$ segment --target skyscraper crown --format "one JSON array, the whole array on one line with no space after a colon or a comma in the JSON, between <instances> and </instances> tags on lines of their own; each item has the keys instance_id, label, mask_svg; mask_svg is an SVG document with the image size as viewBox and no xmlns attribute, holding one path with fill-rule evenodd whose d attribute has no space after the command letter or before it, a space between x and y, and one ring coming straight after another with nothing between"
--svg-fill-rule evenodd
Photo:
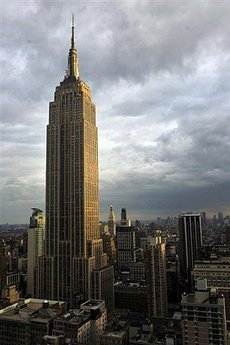
<instances>
[{"instance_id":1,"label":"skyscraper crown","mask_svg":"<svg viewBox=\"0 0 230 345\"><path fill-rule=\"evenodd\" d=\"M74 28L75 30L74 23L74 15L72 15L72 26L71 43L71 47L69 50L68 63L68 67L67 71L66 78L79 78L78 59L77 49L75 47L75 39Z\"/></svg>"}]
</instances>

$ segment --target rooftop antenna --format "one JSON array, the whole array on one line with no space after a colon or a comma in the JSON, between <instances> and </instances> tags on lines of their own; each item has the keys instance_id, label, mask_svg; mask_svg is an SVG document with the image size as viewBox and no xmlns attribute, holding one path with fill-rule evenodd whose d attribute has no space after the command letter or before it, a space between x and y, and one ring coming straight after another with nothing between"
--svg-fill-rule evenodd
<instances>
[{"instance_id":1,"label":"rooftop antenna","mask_svg":"<svg viewBox=\"0 0 230 345\"><path fill-rule=\"evenodd\" d=\"M71 48L74 49L74 14L72 14L72 31L71 44Z\"/></svg>"}]
</instances>

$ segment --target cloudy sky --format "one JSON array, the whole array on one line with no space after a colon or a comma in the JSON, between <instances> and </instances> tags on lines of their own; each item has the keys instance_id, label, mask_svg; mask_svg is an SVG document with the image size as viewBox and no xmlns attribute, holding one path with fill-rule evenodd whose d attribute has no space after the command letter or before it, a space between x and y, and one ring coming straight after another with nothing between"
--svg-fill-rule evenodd
<instances>
[{"instance_id":1,"label":"cloudy sky","mask_svg":"<svg viewBox=\"0 0 230 345\"><path fill-rule=\"evenodd\" d=\"M3 73L1 80L1 129L0 142L1 166L0 223L28 222L32 207L44 208L45 154L46 126L48 122L48 102L52 100L55 87L64 77L70 40L71 12L75 13L77 44L80 62L80 77L90 85L97 108L97 121L99 132L101 219L107 218L109 204L113 203L118 219L121 206L127 208L129 218L150 219L160 216L176 215L183 210L206 211L211 214L221 210L226 214L230 212L230 1L74 1L17 1L1 2L1 69Z\"/></svg>"}]
</instances>

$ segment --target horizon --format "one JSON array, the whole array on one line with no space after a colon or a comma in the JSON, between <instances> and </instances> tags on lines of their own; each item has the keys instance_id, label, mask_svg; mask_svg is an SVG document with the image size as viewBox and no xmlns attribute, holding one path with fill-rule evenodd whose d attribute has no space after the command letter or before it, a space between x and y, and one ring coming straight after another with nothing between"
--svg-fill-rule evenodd
<instances>
[{"instance_id":1,"label":"horizon","mask_svg":"<svg viewBox=\"0 0 230 345\"><path fill-rule=\"evenodd\" d=\"M132 223L136 221L137 220L146 224L157 221L159 217L162 220L167 220L168 218L172 219L179 218L180 214L183 213L190 213L194 214L201 213L205 212L206 216L206 219L211 220L215 216L219 217L218 216L218 212L223 213L223 217L225 218L230 216L230 214L229 213L225 213L220 210L214 211L210 213L208 213L204 210L197 212L193 211L189 210L191 211L181 211L180 213L173 215L174 214L168 215L162 215L160 216L156 215L151 218L140 218L133 216L129 217L129 213L127 216L127 219L131 220ZM7 225L11 226L18 225L29 225L29 220L28 222L18 223L10 223L8 222L4 223L0 223L0 226ZM116 225L117 224L119 224L120 220L120 218L118 220L118 215L120 216L120 212L113 211L115 212ZM108 218L104 217L103 220L101 217L99 223L106 223L108 222ZM46 214L42 211L44 215Z\"/></svg>"}]
</instances>

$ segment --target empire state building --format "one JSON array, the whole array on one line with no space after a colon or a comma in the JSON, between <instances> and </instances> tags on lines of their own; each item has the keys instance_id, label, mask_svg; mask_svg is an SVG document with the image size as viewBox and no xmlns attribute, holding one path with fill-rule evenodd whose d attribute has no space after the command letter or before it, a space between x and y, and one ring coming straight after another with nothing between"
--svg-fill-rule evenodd
<instances>
[{"instance_id":1,"label":"empire state building","mask_svg":"<svg viewBox=\"0 0 230 345\"><path fill-rule=\"evenodd\" d=\"M63 81L56 88L53 101L49 103L49 123L47 127L47 151L46 174L46 228L45 255L40 259L38 273L38 297L42 298L66 301L72 307L78 303L91 297L93 271L107 267L107 255L103 253L102 240L100 239L99 224L98 170L98 137L96 123L95 106L91 99L90 89L85 82L81 80L78 65L78 54L75 46L74 29L74 24L72 24L72 35L68 58L68 68Z\"/></svg>"}]
</instances>

